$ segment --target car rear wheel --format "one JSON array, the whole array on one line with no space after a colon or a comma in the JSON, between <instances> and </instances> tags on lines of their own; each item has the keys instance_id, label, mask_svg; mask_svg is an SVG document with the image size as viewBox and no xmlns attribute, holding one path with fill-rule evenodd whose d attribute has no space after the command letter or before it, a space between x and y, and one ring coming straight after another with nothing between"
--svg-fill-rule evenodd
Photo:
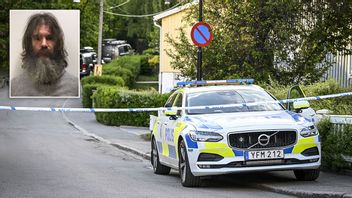
<instances>
[{"instance_id":1,"label":"car rear wheel","mask_svg":"<svg viewBox=\"0 0 352 198\"><path fill-rule=\"evenodd\" d=\"M181 184L186 187L196 187L200 186L201 182L201 181L200 177L194 176L191 171L190 169L189 162L186 150L186 148L185 144L183 140L180 141L178 152L179 150L179 172L181 179Z\"/></svg>"},{"instance_id":2,"label":"car rear wheel","mask_svg":"<svg viewBox=\"0 0 352 198\"><path fill-rule=\"evenodd\" d=\"M304 170L294 170L294 174L295 174L297 180L306 181L312 181L316 180L319 177L320 171L319 167L318 169Z\"/></svg>"},{"instance_id":3,"label":"car rear wheel","mask_svg":"<svg viewBox=\"0 0 352 198\"><path fill-rule=\"evenodd\" d=\"M170 170L171 168L161 164L159 158L156 142L154 138L153 137L152 142L151 157L151 161L153 168L154 173L156 174L165 175L170 173Z\"/></svg>"}]
</instances>

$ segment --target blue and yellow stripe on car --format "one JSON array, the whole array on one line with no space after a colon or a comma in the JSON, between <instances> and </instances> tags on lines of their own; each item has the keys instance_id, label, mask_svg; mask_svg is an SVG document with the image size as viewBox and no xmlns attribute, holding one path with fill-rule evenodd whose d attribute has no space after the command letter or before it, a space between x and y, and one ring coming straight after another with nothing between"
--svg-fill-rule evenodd
<instances>
[{"instance_id":1,"label":"blue and yellow stripe on car","mask_svg":"<svg viewBox=\"0 0 352 198\"><path fill-rule=\"evenodd\" d=\"M186 127L187 126L185 122L178 122L175 127L174 130L174 144L175 154L175 158L178 159L178 143L180 135L180 134Z\"/></svg>"},{"instance_id":2,"label":"blue and yellow stripe on car","mask_svg":"<svg viewBox=\"0 0 352 198\"><path fill-rule=\"evenodd\" d=\"M201 149L200 150L201 153L206 153L217 154L223 157L234 157L235 155L234 151L230 148L229 147L226 143L222 142L205 142L203 143L205 148Z\"/></svg>"},{"instance_id":3,"label":"blue and yellow stripe on car","mask_svg":"<svg viewBox=\"0 0 352 198\"><path fill-rule=\"evenodd\" d=\"M319 138L319 136L311 136L313 137L301 138L299 139L297 143L294 147L292 151L292 154L298 154L302 152L307 149L318 146Z\"/></svg>"}]
</instances>

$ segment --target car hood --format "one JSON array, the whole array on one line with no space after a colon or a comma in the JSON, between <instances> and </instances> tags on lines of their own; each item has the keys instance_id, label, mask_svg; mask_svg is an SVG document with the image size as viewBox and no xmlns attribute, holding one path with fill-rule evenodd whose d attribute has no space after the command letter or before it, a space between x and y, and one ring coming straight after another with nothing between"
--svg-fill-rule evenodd
<instances>
[{"instance_id":1,"label":"car hood","mask_svg":"<svg viewBox=\"0 0 352 198\"><path fill-rule=\"evenodd\" d=\"M185 117L185 120L197 128L197 130L224 130L228 131L228 129L237 130L267 129L278 129L282 128L289 129L295 129L305 127L313 124L310 120L305 118L299 114L288 111L266 111L264 112L247 112L225 113L210 114L194 115L189 115Z\"/></svg>"}]
</instances>

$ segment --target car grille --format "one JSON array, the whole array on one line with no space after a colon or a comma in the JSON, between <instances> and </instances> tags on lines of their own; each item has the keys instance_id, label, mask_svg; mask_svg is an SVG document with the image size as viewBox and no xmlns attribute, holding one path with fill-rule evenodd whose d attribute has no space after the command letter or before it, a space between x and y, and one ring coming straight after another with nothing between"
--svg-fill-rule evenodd
<instances>
[{"instance_id":1,"label":"car grille","mask_svg":"<svg viewBox=\"0 0 352 198\"><path fill-rule=\"evenodd\" d=\"M265 149L270 148L283 147L291 145L295 143L297 138L296 131L257 131L259 132L254 131L253 132L237 133L233 133L229 135L229 142L230 146L235 148L242 149ZM269 137L269 141L268 141L267 145L262 145L258 143L258 139L263 133L267 137Z\"/></svg>"}]
</instances>

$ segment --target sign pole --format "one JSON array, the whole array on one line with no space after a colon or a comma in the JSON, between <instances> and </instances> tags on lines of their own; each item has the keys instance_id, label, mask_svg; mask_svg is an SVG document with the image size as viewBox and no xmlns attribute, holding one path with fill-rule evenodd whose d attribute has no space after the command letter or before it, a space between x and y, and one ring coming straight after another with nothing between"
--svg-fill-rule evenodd
<instances>
[{"instance_id":1,"label":"sign pole","mask_svg":"<svg viewBox=\"0 0 352 198\"><path fill-rule=\"evenodd\" d=\"M202 47L198 47L197 56L197 79L198 81L202 80ZM203 4L202 0L199 0L199 22L202 22L202 17L203 19L202 12L202 6L203 8L202 4Z\"/></svg>"}]
</instances>

